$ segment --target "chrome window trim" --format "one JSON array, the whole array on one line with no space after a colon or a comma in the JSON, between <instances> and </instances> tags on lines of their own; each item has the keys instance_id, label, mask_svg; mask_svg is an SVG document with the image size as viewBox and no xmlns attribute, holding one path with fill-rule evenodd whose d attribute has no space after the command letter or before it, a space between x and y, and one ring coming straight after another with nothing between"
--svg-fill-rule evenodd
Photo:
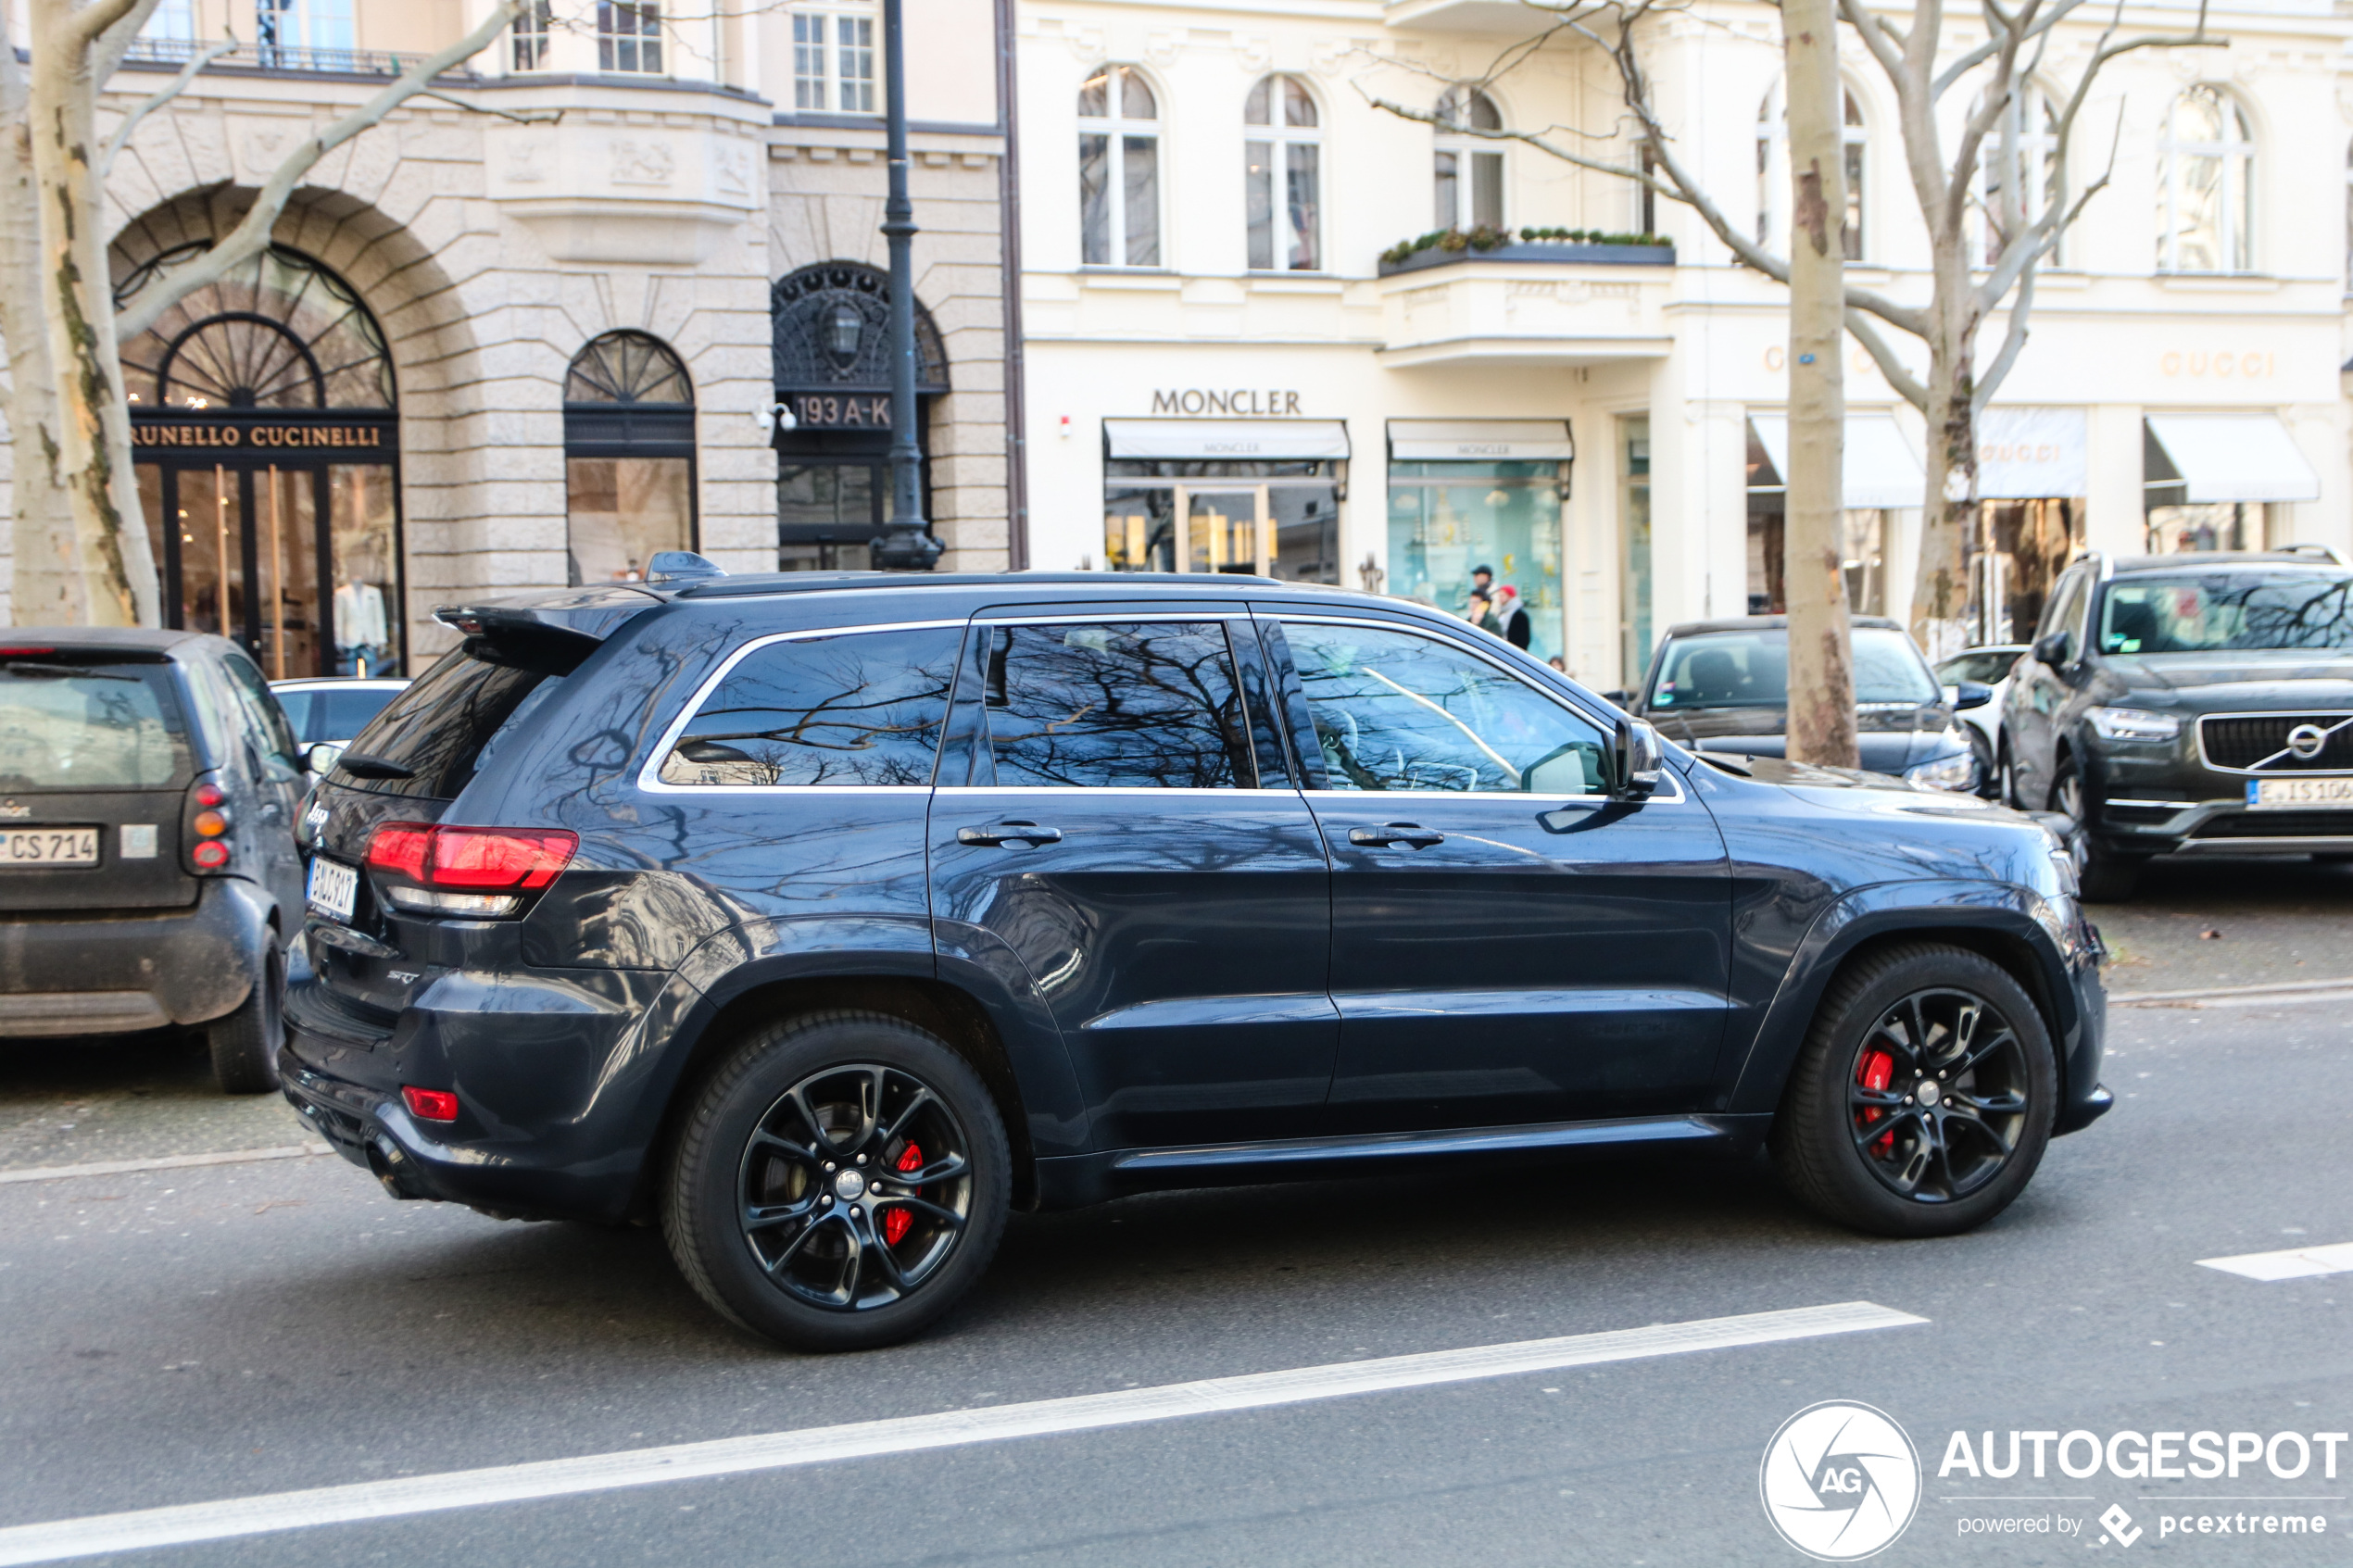
<instances>
[{"instance_id":1,"label":"chrome window trim","mask_svg":"<svg viewBox=\"0 0 2353 1568\"><path fill-rule=\"evenodd\" d=\"M928 794L932 785L676 785L661 779L658 771L685 729L716 688L740 662L755 651L783 643L875 633L965 627L970 618L886 622L806 629L768 634L749 640L731 653L698 685L660 737L636 776L636 786L642 793L705 797L724 795L786 796L806 794Z\"/></svg>"},{"instance_id":2,"label":"chrome window trim","mask_svg":"<svg viewBox=\"0 0 2353 1568\"><path fill-rule=\"evenodd\" d=\"M2285 746L2247 768L2224 766L2213 760L2207 747L2205 727L2209 721L2238 719L2278 719L2309 721L2315 719L2334 719L2325 729L2330 735L2353 724L2353 710L2340 710L2332 715L2329 710L2271 710L2203 714L2196 717L2196 731L2199 762L2209 771L2245 777L2342 777L2353 775L2353 769L2303 769L2288 771L2264 769L2263 764L2288 754Z\"/></svg>"},{"instance_id":3,"label":"chrome window trim","mask_svg":"<svg viewBox=\"0 0 2353 1568\"><path fill-rule=\"evenodd\" d=\"M1415 621L1313 612L1297 614L1254 612L1254 618L1275 621L1278 626L1289 623L1340 625L1416 634L1478 659L1542 697L1591 723L1607 738L1615 737L1616 724L1586 711L1581 706L1529 680L1525 674L1477 646ZM1302 790L1309 799L1508 799L1557 801L1562 803L1681 804L1689 800L1678 771L1669 764L1663 771L1674 782L1675 793L1670 797L1655 792L1635 801L1610 795L1540 796L1513 792Z\"/></svg>"},{"instance_id":4,"label":"chrome window trim","mask_svg":"<svg viewBox=\"0 0 2353 1568\"><path fill-rule=\"evenodd\" d=\"M1107 786L999 784L995 785L938 785L932 792L940 797L963 797L1017 795L1046 795L1081 797L1132 796L1158 797L1183 796L1211 797L1223 798L1257 797L1298 799L1303 792L1292 789L1188 786Z\"/></svg>"}]
</instances>

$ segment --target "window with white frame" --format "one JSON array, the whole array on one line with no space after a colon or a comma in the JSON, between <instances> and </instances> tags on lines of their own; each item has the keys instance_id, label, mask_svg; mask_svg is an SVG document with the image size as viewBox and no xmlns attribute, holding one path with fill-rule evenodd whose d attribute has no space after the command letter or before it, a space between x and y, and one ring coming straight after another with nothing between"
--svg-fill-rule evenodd
<instances>
[{"instance_id":1,"label":"window with white frame","mask_svg":"<svg viewBox=\"0 0 2353 1568\"><path fill-rule=\"evenodd\" d=\"M1294 77L1278 75L1263 78L1252 90L1244 105L1248 266L1252 270L1316 270L1320 269L1320 131L1317 107L1305 86Z\"/></svg>"},{"instance_id":2,"label":"window with white frame","mask_svg":"<svg viewBox=\"0 0 2353 1568\"><path fill-rule=\"evenodd\" d=\"M2201 83L2183 93L2171 107L2160 143L2158 270L2171 272L2228 272L2252 270L2254 141L2246 111L2220 87Z\"/></svg>"},{"instance_id":3,"label":"window with white frame","mask_svg":"<svg viewBox=\"0 0 2353 1568\"><path fill-rule=\"evenodd\" d=\"M2346 294L2353 296L2353 145L2349 144L2347 157L2347 269L2345 281Z\"/></svg>"},{"instance_id":4,"label":"window with white frame","mask_svg":"<svg viewBox=\"0 0 2353 1568\"><path fill-rule=\"evenodd\" d=\"M193 0L161 0L141 30L139 36L146 40L190 44L195 41L195 24Z\"/></svg>"},{"instance_id":5,"label":"window with white frame","mask_svg":"<svg viewBox=\"0 0 2353 1568\"><path fill-rule=\"evenodd\" d=\"M791 15L795 104L797 110L849 114L875 114L880 109L876 82L875 19L870 6L822 7L795 7Z\"/></svg>"},{"instance_id":6,"label":"window with white frame","mask_svg":"<svg viewBox=\"0 0 2353 1568\"><path fill-rule=\"evenodd\" d=\"M1434 207L1437 227L1467 230L1482 226L1500 230L1505 222L1505 157L1500 143L1470 133L1503 130L1502 113L1488 94L1475 88L1454 87L1441 97L1436 112L1439 123L1434 150Z\"/></svg>"},{"instance_id":7,"label":"window with white frame","mask_svg":"<svg viewBox=\"0 0 2353 1568\"><path fill-rule=\"evenodd\" d=\"M550 62L550 36L552 22L552 0L529 0L512 24L511 69L519 73L547 69Z\"/></svg>"},{"instance_id":8,"label":"window with white frame","mask_svg":"<svg viewBox=\"0 0 2353 1568\"><path fill-rule=\"evenodd\" d=\"M656 0L599 0L596 10L599 71L608 73L661 75L664 73L661 9Z\"/></svg>"},{"instance_id":9,"label":"window with white frame","mask_svg":"<svg viewBox=\"0 0 2353 1568\"><path fill-rule=\"evenodd\" d=\"M1082 263L1094 266L1156 267L1162 265L1160 198L1160 127L1155 94L1139 70L1132 66L1105 66L1084 82L1078 96Z\"/></svg>"},{"instance_id":10,"label":"window with white frame","mask_svg":"<svg viewBox=\"0 0 2353 1568\"><path fill-rule=\"evenodd\" d=\"M1777 83L1760 107L1756 133L1757 207L1756 236L1758 245L1773 250L1787 250L1791 173L1789 163L1786 107L1780 84ZM1865 253L1868 182L1868 130L1859 103L1851 88L1843 90L1843 142L1846 203L1843 230L1845 260L1860 260Z\"/></svg>"},{"instance_id":11,"label":"window with white frame","mask_svg":"<svg viewBox=\"0 0 2353 1568\"><path fill-rule=\"evenodd\" d=\"M2058 113L2043 87L2030 81L2012 93L1979 149L1979 255L1987 266L1996 261L2010 240L2041 217L2057 190ZM2055 265L2060 260L2060 248L2056 246L2045 258ZM2014 145L2014 154L2006 160L2004 145Z\"/></svg>"},{"instance_id":12,"label":"window with white frame","mask_svg":"<svg viewBox=\"0 0 2353 1568\"><path fill-rule=\"evenodd\" d=\"M351 0L256 0L256 44L265 63L283 51L310 53L325 51L348 52L357 46Z\"/></svg>"}]
</instances>

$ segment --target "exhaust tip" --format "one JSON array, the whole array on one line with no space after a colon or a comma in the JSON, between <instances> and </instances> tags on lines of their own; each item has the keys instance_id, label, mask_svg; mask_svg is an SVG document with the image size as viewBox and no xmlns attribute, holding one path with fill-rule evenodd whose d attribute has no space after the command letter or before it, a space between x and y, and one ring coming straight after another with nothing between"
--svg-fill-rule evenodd
<instances>
[{"instance_id":1,"label":"exhaust tip","mask_svg":"<svg viewBox=\"0 0 2353 1568\"><path fill-rule=\"evenodd\" d=\"M368 1144L366 1152L369 1167L391 1198L403 1200L427 1199L433 1197L416 1162L387 1134L380 1133Z\"/></svg>"}]
</instances>

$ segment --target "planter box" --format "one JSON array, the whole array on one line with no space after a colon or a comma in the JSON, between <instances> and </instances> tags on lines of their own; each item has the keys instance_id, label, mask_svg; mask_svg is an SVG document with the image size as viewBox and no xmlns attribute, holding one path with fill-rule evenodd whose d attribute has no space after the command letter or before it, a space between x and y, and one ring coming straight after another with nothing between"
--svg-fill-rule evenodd
<instances>
[{"instance_id":1,"label":"planter box","mask_svg":"<svg viewBox=\"0 0 2353 1568\"><path fill-rule=\"evenodd\" d=\"M1677 253L1672 245L1605 245L1541 242L1517 242L1491 249L1450 251L1434 246L1413 254L1401 262L1379 261L1378 276L1382 277L1468 262L1492 262L1511 264L1579 264L1674 266Z\"/></svg>"}]
</instances>

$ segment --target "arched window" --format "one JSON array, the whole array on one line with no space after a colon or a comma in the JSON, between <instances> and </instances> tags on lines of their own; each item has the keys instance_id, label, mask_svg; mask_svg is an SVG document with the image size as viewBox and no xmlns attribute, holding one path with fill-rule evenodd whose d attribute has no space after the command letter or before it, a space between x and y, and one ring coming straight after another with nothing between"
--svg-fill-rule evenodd
<instances>
[{"instance_id":1,"label":"arched window","mask_svg":"<svg viewBox=\"0 0 2353 1568\"><path fill-rule=\"evenodd\" d=\"M1504 155L1498 142L1463 132L1502 131L1504 119L1491 97L1477 88L1454 87L1441 98L1436 111L1440 123L1434 152L1435 218L1438 228L1470 229L1480 226L1501 229L1505 222Z\"/></svg>"},{"instance_id":2,"label":"arched window","mask_svg":"<svg viewBox=\"0 0 2353 1568\"><path fill-rule=\"evenodd\" d=\"M1264 77L1252 90L1245 104L1246 201L1249 269L1255 270L1315 270L1320 269L1320 132L1317 107L1303 84L1291 76Z\"/></svg>"},{"instance_id":3,"label":"arched window","mask_svg":"<svg viewBox=\"0 0 2353 1568\"><path fill-rule=\"evenodd\" d=\"M2201 83L2183 92L2171 107L2160 144L2158 270L2180 272L2245 271L2252 268L2254 143L2248 120L2242 107L2219 87Z\"/></svg>"},{"instance_id":4,"label":"arched window","mask_svg":"<svg viewBox=\"0 0 2353 1568\"><path fill-rule=\"evenodd\" d=\"M695 451L693 392L686 369L671 347L643 332L617 331L600 335L585 345L568 368L563 395L567 467L569 581L575 585L642 579L653 553L695 548Z\"/></svg>"},{"instance_id":5,"label":"arched window","mask_svg":"<svg viewBox=\"0 0 2353 1568\"><path fill-rule=\"evenodd\" d=\"M2051 200L2057 186L2057 112L2041 85L2028 82L2014 92L1979 149L1980 255L1986 265L1996 261L2020 224L2032 226ZM2006 165L2003 151L2005 138L2015 134L2015 160ZM2060 249L2055 248L2045 259L2057 264Z\"/></svg>"},{"instance_id":6,"label":"arched window","mask_svg":"<svg viewBox=\"0 0 2353 1568\"><path fill-rule=\"evenodd\" d=\"M1781 87L1778 82L1760 107L1756 133L1757 205L1756 243L1769 249L1785 249L1788 244L1788 204L1792 178L1788 159L1786 108ZM1859 260L1865 253L1868 182L1868 130L1859 103L1850 87L1843 91L1843 140L1846 202L1843 231L1845 259Z\"/></svg>"},{"instance_id":7,"label":"arched window","mask_svg":"<svg viewBox=\"0 0 2353 1568\"><path fill-rule=\"evenodd\" d=\"M1159 129L1156 98L1141 72L1130 65L1103 67L1082 85L1078 99L1082 261L1096 266L1156 267L1162 265L1160 211Z\"/></svg>"}]
</instances>

